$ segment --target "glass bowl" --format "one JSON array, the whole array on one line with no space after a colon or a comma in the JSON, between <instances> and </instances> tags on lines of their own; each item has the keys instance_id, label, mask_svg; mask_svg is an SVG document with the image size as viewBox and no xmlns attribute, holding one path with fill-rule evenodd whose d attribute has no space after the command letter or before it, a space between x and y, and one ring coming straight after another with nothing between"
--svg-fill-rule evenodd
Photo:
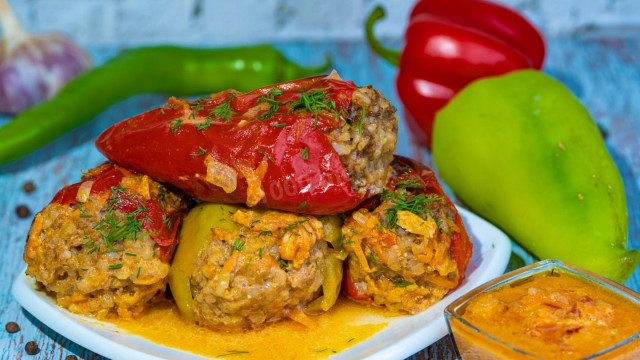
<instances>
[{"instance_id":1,"label":"glass bowl","mask_svg":"<svg viewBox=\"0 0 640 360\"><path fill-rule=\"evenodd\" d=\"M445 317L458 354L463 359L640 359L640 294L594 273L574 267L557 260L545 260L511 272L482 285L453 302L445 310Z\"/></svg>"}]
</instances>

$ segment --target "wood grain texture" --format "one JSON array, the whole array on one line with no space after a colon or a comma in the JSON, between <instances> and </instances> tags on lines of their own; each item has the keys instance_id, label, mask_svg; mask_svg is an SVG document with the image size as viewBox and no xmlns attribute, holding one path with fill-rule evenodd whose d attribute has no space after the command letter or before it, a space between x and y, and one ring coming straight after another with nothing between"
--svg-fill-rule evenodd
<instances>
[{"instance_id":1,"label":"wood grain texture","mask_svg":"<svg viewBox=\"0 0 640 360\"><path fill-rule=\"evenodd\" d=\"M63 359L72 353L83 359L101 359L103 358L71 342L45 326L20 308L10 294L10 284L23 268L22 252L31 219L19 219L14 211L19 204L27 205L34 213L48 203L57 190L66 184L79 180L82 171L91 168L105 160L93 147L93 140L105 128L117 121L158 105L166 100L167 95L145 95L134 97L114 105L92 121L17 162L0 168L0 285L0 325L14 320L20 325L21 331L12 335L0 330L0 359ZM590 110L596 121L607 134L606 143L624 179L630 218L630 246L640 248L640 129L640 56L640 39L575 38L571 39L550 39L549 44L549 57L545 71L564 82ZM354 80L358 85L372 84L384 92L399 107L394 86L395 69L371 54L363 43L284 44L279 47L291 58L302 63L313 64L320 63L325 52L330 53L341 76ZM455 359L449 336L445 338L410 358L415 360L430 359ZM412 147L407 129L401 124L397 152L409 156L424 157L426 153ZM115 49L94 49L90 51L97 64L116 53ZM24 345L34 339L42 350L35 356L26 355ZM640 291L640 273L636 271L626 285ZM27 181L35 182L36 190L30 194L23 193L22 186ZM530 262L524 251L516 246L516 252Z\"/></svg>"}]
</instances>

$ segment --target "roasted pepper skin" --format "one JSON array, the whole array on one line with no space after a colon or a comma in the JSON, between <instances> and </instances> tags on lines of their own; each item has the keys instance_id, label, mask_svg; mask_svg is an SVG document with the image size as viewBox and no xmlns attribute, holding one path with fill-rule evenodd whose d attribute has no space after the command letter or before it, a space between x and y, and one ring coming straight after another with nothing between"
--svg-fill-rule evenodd
<instances>
[{"instance_id":1,"label":"roasted pepper skin","mask_svg":"<svg viewBox=\"0 0 640 360\"><path fill-rule=\"evenodd\" d=\"M621 177L604 144L597 127L587 111L565 86L544 74L531 70L522 70L505 75L480 80L471 84L456 96L437 116L434 129L433 156L440 175L462 201L479 214L500 227L540 259L558 259L595 272L622 283L631 275L640 260L640 251L627 249L628 219L624 189Z\"/></svg>"},{"instance_id":2,"label":"roasted pepper skin","mask_svg":"<svg viewBox=\"0 0 640 360\"><path fill-rule=\"evenodd\" d=\"M274 90L274 86L268 86L240 95L221 95L214 99L205 99L191 109L167 105L123 121L104 131L96 141L97 148L108 158L121 165L146 174L157 180L170 183L203 201L228 203L247 203L248 185L246 172L259 172L259 166L266 166L266 172L258 185L265 192L258 205L266 208L320 215L335 214L354 209L366 196L355 192L351 187L348 174L338 155L323 133L345 125L345 120L336 116L331 112L317 112L317 120L314 112L286 112L261 121L255 117L263 112L248 112L260 104L259 99ZM325 76L319 76L274 85L284 93L277 98L283 102L298 100L302 92L322 88L335 103L337 111L348 108L355 85L353 82L333 79ZM230 192L207 180L207 161L214 161L230 168L237 173L237 187ZM235 112L228 122L215 119L207 129L197 129L214 108L226 101ZM179 128L171 130L176 118L182 121ZM301 156L306 146L308 159Z\"/></svg>"},{"instance_id":3,"label":"roasted pepper skin","mask_svg":"<svg viewBox=\"0 0 640 360\"><path fill-rule=\"evenodd\" d=\"M182 208L165 210L160 200L156 197L145 199L133 194L123 197L113 204L116 209L125 213L132 213L142 205L148 210L135 216L142 222L142 228L160 247L159 257L166 262L170 261L177 244L177 231L186 212L186 205ZM90 195L98 195L109 194L109 201L113 201L113 193L112 188L120 187L122 179L126 176L131 176L136 174L112 163L106 163L91 172L88 176L84 175L81 182L66 186L57 192L51 202L63 205L78 204L77 197L81 184L86 181L92 181Z\"/></svg>"},{"instance_id":4,"label":"roasted pepper skin","mask_svg":"<svg viewBox=\"0 0 640 360\"><path fill-rule=\"evenodd\" d=\"M483 0L421 0L416 3L411 13L405 36L405 45L401 54L384 48L373 35L373 24L384 16L384 10L379 7L372 12L367 23L367 38L373 50L391 63L400 66L395 86L405 109L405 119L415 140L430 148L435 114L460 90L472 81L484 77L506 73L517 69L530 68L540 69L544 63L545 47L541 33L518 12L503 5Z\"/></svg>"},{"instance_id":5,"label":"roasted pepper skin","mask_svg":"<svg viewBox=\"0 0 640 360\"><path fill-rule=\"evenodd\" d=\"M425 194L433 194L439 197L444 197L447 202L450 206L456 207L444 191L433 171L426 166L420 163L402 156L394 155L394 160L391 165L396 170L393 174L400 174L390 178L387 186L389 191L394 191L396 183L413 179L417 179L425 187L413 189L414 192ZM455 260L460 274L459 281L462 282L464 275L472 254L473 245L460 215L456 211L455 222L460 231L454 231L451 235L451 242L450 247L451 257ZM355 301L363 303L372 303L371 299L365 294L360 293L350 277L348 263L346 260L344 266L342 286L342 290L344 294ZM379 204L374 201L369 202L367 207L374 208Z\"/></svg>"},{"instance_id":6,"label":"roasted pepper skin","mask_svg":"<svg viewBox=\"0 0 640 360\"><path fill-rule=\"evenodd\" d=\"M274 83L312 75L327 70L330 65L329 61L319 68L304 68L287 60L277 49L267 45L258 45L237 48L201 49L172 46L147 47L124 51L101 66L91 69L70 81L55 97L21 113L0 129L0 165L8 163L38 148L91 119L113 103L138 93L162 93L184 96L208 93L234 88L245 91L270 83Z\"/></svg>"}]
</instances>

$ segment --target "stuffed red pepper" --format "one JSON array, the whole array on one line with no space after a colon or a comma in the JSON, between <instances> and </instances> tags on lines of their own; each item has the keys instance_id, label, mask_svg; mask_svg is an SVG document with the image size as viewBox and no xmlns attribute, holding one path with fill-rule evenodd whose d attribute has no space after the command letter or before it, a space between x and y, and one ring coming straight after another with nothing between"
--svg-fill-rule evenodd
<instances>
[{"instance_id":1,"label":"stuffed red pepper","mask_svg":"<svg viewBox=\"0 0 640 360\"><path fill-rule=\"evenodd\" d=\"M164 291L172 255L177 243L177 231L188 207L182 197L144 175L137 174L113 164L106 163L85 173L80 183L64 187L56 194L51 203L36 215L32 224L25 248L24 259L28 266L26 273L34 277L37 283L56 296L57 303L73 312L104 317L115 315L129 317L141 312L149 301Z\"/></svg>"},{"instance_id":2,"label":"stuffed red pepper","mask_svg":"<svg viewBox=\"0 0 640 360\"><path fill-rule=\"evenodd\" d=\"M110 160L160 181L170 183L201 200L221 203L237 203L308 214L335 214L353 209L366 198L381 193L387 181L397 135L397 121L396 110L382 94L370 86L358 87L352 82L342 80L334 73L328 76L313 77L260 88L245 94L230 89L192 102L172 98L166 105L123 121L107 129L96 141L97 148Z\"/></svg>"},{"instance_id":3,"label":"stuffed red pepper","mask_svg":"<svg viewBox=\"0 0 640 360\"><path fill-rule=\"evenodd\" d=\"M395 311L414 313L420 312L439 300L461 283L472 251L472 245L461 218L450 199L445 195L433 172L425 166L397 155L393 164L393 173L387 190L381 193L378 205L359 209L346 218L343 227L343 244L349 255L345 265L343 289L347 296L357 301L383 306Z\"/></svg>"}]
</instances>

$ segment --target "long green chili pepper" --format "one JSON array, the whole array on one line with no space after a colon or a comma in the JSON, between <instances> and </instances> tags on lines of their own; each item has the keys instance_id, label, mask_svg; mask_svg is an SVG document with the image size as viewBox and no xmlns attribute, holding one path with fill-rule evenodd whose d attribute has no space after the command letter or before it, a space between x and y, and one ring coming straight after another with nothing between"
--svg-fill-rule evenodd
<instances>
[{"instance_id":1,"label":"long green chili pepper","mask_svg":"<svg viewBox=\"0 0 640 360\"><path fill-rule=\"evenodd\" d=\"M288 60L276 49L268 45L259 45L246 47L215 49L199 49L171 46L148 47L124 51L103 65L92 69L72 80L53 98L21 113L0 129L0 165L10 162L42 146L94 117L111 104L135 94L144 93L164 93L180 96L184 96L215 92L231 88L246 91L265 85L308 76L327 70L331 65L329 57L322 66L310 68L302 67Z\"/></svg>"}]
</instances>

